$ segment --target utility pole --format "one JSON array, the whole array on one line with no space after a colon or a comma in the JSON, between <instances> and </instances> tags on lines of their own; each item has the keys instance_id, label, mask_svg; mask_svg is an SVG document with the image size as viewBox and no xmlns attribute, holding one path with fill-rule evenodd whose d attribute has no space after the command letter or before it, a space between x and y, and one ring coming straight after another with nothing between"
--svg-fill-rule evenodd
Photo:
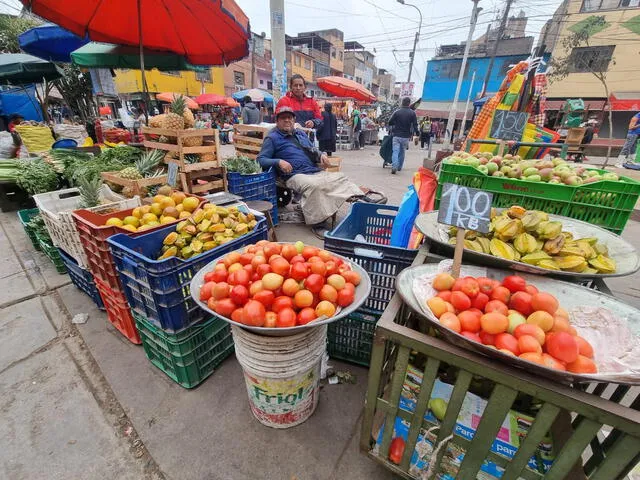
<instances>
[{"instance_id":1,"label":"utility pole","mask_svg":"<svg viewBox=\"0 0 640 480\"><path fill-rule=\"evenodd\" d=\"M507 0L505 8L498 30L496 39L494 43L492 52L484 79L480 97L482 97L485 95L497 52L499 45L499 43L504 33L511 5L514 0Z\"/></svg>"},{"instance_id":2,"label":"utility pole","mask_svg":"<svg viewBox=\"0 0 640 480\"><path fill-rule=\"evenodd\" d=\"M255 36L252 32L251 37L251 67L250 84L251 88L255 88Z\"/></svg>"},{"instance_id":3,"label":"utility pole","mask_svg":"<svg viewBox=\"0 0 640 480\"><path fill-rule=\"evenodd\" d=\"M476 75L476 71L474 69L468 93L468 94L461 126L462 133L464 130L467 118L467 114L474 83Z\"/></svg>"},{"instance_id":4,"label":"utility pole","mask_svg":"<svg viewBox=\"0 0 640 480\"><path fill-rule=\"evenodd\" d=\"M419 26L415 36L413 47L412 51L410 55L410 62L407 83L411 82L412 71L414 62L417 45L421 34L421 28L423 20L422 15L420 8L415 5L406 3L404 0L396 0L401 4L409 6L414 8L418 11L420 20Z\"/></svg>"},{"instance_id":5,"label":"utility pole","mask_svg":"<svg viewBox=\"0 0 640 480\"><path fill-rule=\"evenodd\" d=\"M287 78L286 65L285 25L284 6L284 0L270 0L271 43L272 51L272 76L273 88L272 93L274 97L274 107L278 99L286 93L286 82Z\"/></svg>"},{"instance_id":6,"label":"utility pole","mask_svg":"<svg viewBox=\"0 0 640 480\"><path fill-rule=\"evenodd\" d=\"M472 0L473 6L470 22L470 26L461 65L453 101L445 129L445 140L442 148L445 150L449 149L457 112L457 103L459 98L462 82L464 78L467 61L472 41L472 39L479 13L482 9L478 7L479 0Z\"/></svg>"}]
</instances>

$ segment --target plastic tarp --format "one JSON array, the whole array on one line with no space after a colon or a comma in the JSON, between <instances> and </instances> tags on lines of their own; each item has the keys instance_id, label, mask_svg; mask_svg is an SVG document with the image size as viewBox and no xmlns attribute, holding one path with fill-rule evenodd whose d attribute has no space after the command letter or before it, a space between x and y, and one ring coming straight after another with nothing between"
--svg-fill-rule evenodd
<instances>
[{"instance_id":1,"label":"plastic tarp","mask_svg":"<svg viewBox=\"0 0 640 480\"><path fill-rule=\"evenodd\" d=\"M43 121L42 111L39 103L36 98L34 85L27 85L23 87L13 88L8 90L0 91L0 114L9 116L15 113L22 115L25 120Z\"/></svg>"}]
</instances>

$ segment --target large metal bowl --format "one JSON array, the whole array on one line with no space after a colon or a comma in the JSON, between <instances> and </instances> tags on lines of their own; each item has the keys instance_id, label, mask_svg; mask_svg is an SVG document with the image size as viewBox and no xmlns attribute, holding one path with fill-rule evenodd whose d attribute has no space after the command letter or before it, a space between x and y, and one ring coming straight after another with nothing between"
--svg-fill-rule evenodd
<instances>
[{"instance_id":1,"label":"large metal bowl","mask_svg":"<svg viewBox=\"0 0 640 480\"><path fill-rule=\"evenodd\" d=\"M473 341L443 326L427 307L427 314L422 308L413 291L414 280L425 275L435 275L439 270L439 264L427 264L407 268L401 272L396 281L396 288L405 303L439 333L441 337L455 345L502 361L511 365L567 384L593 381L634 384L640 384L640 377L636 379L624 374L577 374L555 370L506 354L482 344ZM612 297L585 287L549 278L523 274L522 277L542 291L552 292L558 299L562 307L568 310L584 306L603 307L613 312L619 317L625 319L630 328L636 336L640 346L640 311ZM513 273L503 270L487 268L487 277L500 280Z\"/></svg>"},{"instance_id":2,"label":"large metal bowl","mask_svg":"<svg viewBox=\"0 0 640 480\"><path fill-rule=\"evenodd\" d=\"M215 316L231 324L251 331L257 334L269 336L287 336L296 334L310 328L331 323L341 319L357 310L365 301L369 295L371 290L371 281L366 271L361 267L342 256L331 252L333 256L340 258L346 263L350 265L352 269L360 274L361 278L361 283L356 287L354 302L347 307L341 309L332 317L318 321L314 321L306 325L283 328L276 328L254 327L239 323L220 315L208 308L207 303L200 301L199 296L200 289L204 282L204 275L208 272L214 269L215 265L220 258L225 257L228 253L213 260L201 269L192 279L190 285L190 289L192 298L202 309ZM244 247L235 251L242 252L247 247ZM283 244L288 242L277 242Z\"/></svg>"},{"instance_id":3,"label":"large metal bowl","mask_svg":"<svg viewBox=\"0 0 640 480\"><path fill-rule=\"evenodd\" d=\"M616 263L616 272L609 274L590 274L549 270L522 262L508 260L464 248L463 258L472 263L499 268L505 268L522 272L556 277L576 281L598 278L615 277L631 275L640 269L640 259L635 248L625 240L612 232L591 224L563 216L549 215L550 220L561 221L563 224L563 230L570 232L577 238L594 237L607 246L609 250L609 255ZM425 235L426 241L435 246L438 252L454 255L455 246L448 243L448 226L437 222L438 210L418 215L415 222L416 229Z\"/></svg>"}]
</instances>

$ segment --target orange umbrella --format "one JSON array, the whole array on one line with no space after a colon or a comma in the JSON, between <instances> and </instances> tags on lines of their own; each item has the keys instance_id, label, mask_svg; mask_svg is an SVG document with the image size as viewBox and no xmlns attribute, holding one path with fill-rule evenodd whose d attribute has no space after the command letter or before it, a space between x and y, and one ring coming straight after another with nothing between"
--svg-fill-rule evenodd
<instances>
[{"instance_id":1,"label":"orange umbrella","mask_svg":"<svg viewBox=\"0 0 640 480\"><path fill-rule=\"evenodd\" d=\"M227 97L225 102L224 105L231 107L236 107L240 106L240 103L233 99L234 98Z\"/></svg>"},{"instance_id":2,"label":"orange umbrella","mask_svg":"<svg viewBox=\"0 0 640 480\"><path fill-rule=\"evenodd\" d=\"M156 94L156 100L167 102L172 102L178 97L182 94L167 92ZM189 109L200 109L198 103L189 97L182 95L185 101L186 105Z\"/></svg>"},{"instance_id":3,"label":"orange umbrella","mask_svg":"<svg viewBox=\"0 0 640 480\"><path fill-rule=\"evenodd\" d=\"M321 89L330 94L340 97L349 97L356 100L367 101L376 101L376 96L362 85L350 79L336 76L328 76L317 79L317 84Z\"/></svg>"}]
</instances>

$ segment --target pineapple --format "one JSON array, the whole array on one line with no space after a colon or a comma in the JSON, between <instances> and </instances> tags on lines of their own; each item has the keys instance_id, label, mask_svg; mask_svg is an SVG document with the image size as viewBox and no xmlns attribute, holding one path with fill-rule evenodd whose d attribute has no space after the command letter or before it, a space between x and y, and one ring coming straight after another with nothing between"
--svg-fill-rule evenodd
<instances>
[{"instance_id":1,"label":"pineapple","mask_svg":"<svg viewBox=\"0 0 640 480\"><path fill-rule=\"evenodd\" d=\"M185 137L182 142L185 147L201 146L203 143L203 137ZM195 129L202 129L206 128L206 123L202 121L197 121L191 126ZM185 124L186 126L186 121Z\"/></svg>"},{"instance_id":2,"label":"pineapple","mask_svg":"<svg viewBox=\"0 0 640 480\"><path fill-rule=\"evenodd\" d=\"M156 115L149 118L149 126L153 128L162 128L163 123L166 117L166 114L159 114L161 115Z\"/></svg>"},{"instance_id":3,"label":"pineapple","mask_svg":"<svg viewBox=\"0 0 640 480\"><path fill-rule=\"evenodd\" d=\"M163 128L171 130L183 130L185 127L185 121L183 115L186 107L185 102L183 96L178 96L171 104L169 113L167 113L163 120Z\"/></svg>"},{"instance_id":4,"label":"pineapple","mask_svg":"<svg viewBox=\"0 0 640 480\"><path fill-rule=\"evenodd\" d=\"M126 179L135 180L145 178L151 176L157 176L157 172L151 175L151 171L157 167L159 163L163 160L164 152L157 150L148 150L135 162L135 166L126 167L119 172L119 176Z\"/></svg>"},{"instance_id":5,"label":"pineapple","mask_svg":"<svg viewBox=\"0 0 640 480\"><path fill-rule=\"evenodd\" d=\"M185 128L192 128L195 124L195 119L193 114L189 108L185 105L183 112L183 117L185 125Z\"/></svg>"},{"instance_id":6,"label":"pineapple","mask_svg":"<svg viewBox=\"0 0 640 480\"><path fill-rule=\"evenodd\" d=\"M102 185L102 180L99 175L92 179L88 179L83 177L79 179L78 186L80 192L81 204L82 208L87 208L94 207L100 204L100 200L99 191Z\"/></svg>"},{"instance_id":7,"label":"pineapple","mask_svg":"<svg viewBox=\"0 0 640 480\"><path fill-rule=\"evenodd\" d=\"M132 167L127 167L119 171L118 176L124 179L135 180L143 178L143 177L139 170L135 167L131 166Z\"/></svg>"},{"instance_id":8,"label":"pineapple","mask_svg":"<svg viewBox=\"0 0 640 480\"><path fill-rule=\"evenodd\" d=\"M209 152L210 153L206 153L200 154L200 162L207 162L216 161L216 157L214 154Z\"/></svg>"}]
</instances>

